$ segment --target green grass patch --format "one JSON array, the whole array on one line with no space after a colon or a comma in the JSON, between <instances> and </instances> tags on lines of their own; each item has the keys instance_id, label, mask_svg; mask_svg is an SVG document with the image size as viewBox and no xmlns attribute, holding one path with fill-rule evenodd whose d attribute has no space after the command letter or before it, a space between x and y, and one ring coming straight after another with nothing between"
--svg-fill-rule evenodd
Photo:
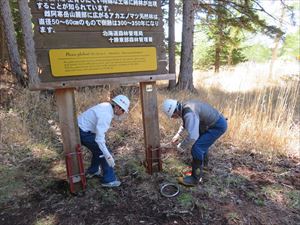
<instances>
[{"instance_id":1,"label":"green grass patch","mask_svg":"<svg viewBox=\"0 0 300 225\"><path fill-rule=\"evenodd\" d=\"M113 204L117 203L118 199L118 197L115 191L111 189L107 189L109 188L105 189L102 193L101 191L101 200L102 200L104 204Z\"/></svg>"},{"instance_id":2,"label":"green grass patch","mask_svg":"<svg viewBox=\"0 0 300 225\"><path fill-rule=\"evenodd\" d=\"M230 212L229 214L228 212L227 219L235 224L238 224L240 220L239 215L235 212Z\"/></svg>"},{"instance_id":3,"label":"green grass patch","mask_svg":"<svg viewBox=\"0 0 300 225\"><path fill-rule=\"evenodd\" d=\"M298 190L289 190L291 191L287 191L286 194L288 205L290 207L294 208L298 210L300 210L300 191Z\"/></svg>"},{"instance_id":4,"label":"green grass patch","mask_svg":"<svg viewBox=\"0 0 300 225\"><path fill-rule=\"evenodd\" d=\"M224 183L225 186L230 187L238 187L244 183L245 183L246 179L240 176L235 176L237 175L228 174L230 175L226 177L223 183Z\"/></svg>"},{"instance_id":5,"label":"green grass patch","mask_svg":"<svg viewBox=\"0 0 300 225\"><path fill-rule=\"evenodd\" d=\"M24 182L20 179L23 175L21 170L20 172L17 168L10 168L3 166L0 165L0 177L1 175L0 184L0 203L4 203L8 201L19 194L25 192L25 186Z\"/></svg>"},{"instance_id":6,"label":"green grass patch","mask_svg":"<svg viewBox=\"0 0 300 225\"><path fill-rule=\"evenodd\" d=\"M265 200L261 192L248 191L247 193L246 191L246 196L251 200L258 206L264 206L265 204Z\"/></svg>"},{"instance_id":7,"label":"green grass patch","mask_svg":"<svg viewBox=\"0 0 300 225\"><path fill-rule=\"evenodd\" d=\"M131 176L134 178L141 180L147 179L149 176L146 172L145 168L139 161L132 159L128 159L126 162L125 166L126 167L122 168L121 175L126 176L130 175Z\"/></svg>"},{"instance_id":8,"label":"green grass patch","mask_svg":"<svg viewBox=\"0 0 300 225\"><path fill-rule=\"evenodd\" d=\"M185 209L191 209L194 204L193 196L189 193L182 193L177 199L178 202L181 207Z\"/></svg>"},{"instance_id":9,"label":"green grass patch","mask_svg":"<svg viewBox=\"0 0 300 225\"><path fill-rule=\"evenodd\" d=\"M271 185L266 187L265 186L262 190L262 194L263 192L267 197L269 199L274 202L279 202L287 207L292 208L299 210L300 208L300 192L299 190L295 190L279 185Z\"/></svg>"},{"instance_id":10,"label":"green grass patch","mask_svg":"<svg viewBox=\"0 0 300 225\"><path fill-rule=\"evenodd\" d=\"M183 162L182 161L172 157L170 157L163 162L164 164L163 168L163 172L170 173L168 174L172 174L172 176L176 176L178 177L183 175L183 172L187 170L188 166L188 165Z\"/></svg>"}]
</instances>

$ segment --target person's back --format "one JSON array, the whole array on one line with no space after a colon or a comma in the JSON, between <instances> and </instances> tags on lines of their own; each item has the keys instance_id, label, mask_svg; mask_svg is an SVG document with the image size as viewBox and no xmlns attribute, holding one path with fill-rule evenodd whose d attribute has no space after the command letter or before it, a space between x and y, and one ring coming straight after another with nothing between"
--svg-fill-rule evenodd
<instances>
[{"instance_id":1,"label":"person's back","mask_svg":"<svg viewBox=\"0 0 300 225\"><path fill-rule=\"evenodd\" d=\"M194 112L198 118L200 122L200 126L203 126L208 127L212 125L219 119L220 115L220 114L217 110L207 103L201 101L196 99L192 99L194 100L189 100L185 102L184 101L182 105L183 109L183 117L184 119L185 114L189 112L188 108Z\"/></svg>"},{"instance_id":2,"label":"person's back","mask_svg":"<svg viewBox=\"0 0 300 225\"><path fill-rule=\"evenodd\" d=\"M78 126L84 131L90 131L96 134L97 122L100 120L104 121L105 120L107 124L111 124L110 123L113 117L113 109L110 103L108 102L104 102L99 104L98 104L88 109L82 113L78 116Z\"/></svg>"}]
</instances>

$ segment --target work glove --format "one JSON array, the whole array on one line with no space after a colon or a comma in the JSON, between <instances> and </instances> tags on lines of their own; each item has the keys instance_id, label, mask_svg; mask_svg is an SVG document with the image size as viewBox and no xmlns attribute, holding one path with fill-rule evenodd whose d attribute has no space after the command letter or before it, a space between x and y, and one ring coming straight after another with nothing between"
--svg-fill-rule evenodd
<instances>
[{"instance_id":1,"label":"work glove","mask_svg":"<svg viewBox=\"0 0 300 225\"><path fill-rule=\"evenodd\" d=\"M172 138L172 141L171 139L172 144L177 144L179 140L180 136L181 135L177 134Z\"/></svg>"},{"instance_id":2,"label":"work glove","mask_svg":"<svg viewBox=\"0 0 300 225\"><path fill-rule=\"evenodd\" d=\"M115 165L114 159L113 158L111 154L108 153L104 155L105 158L107 162L110 167L114 167Z\"/></svg>"},{"instance_id":3,"label":"work glove","mask_svg":"<svg viewBox=\"0 0 300 225\"><path fill-rule=\"evenodd\" d=\"M183 153L185 151L183 147L182 149L182 143L179 143L176 147L176 148L179 153Z\"/></svg>"}]
</instances>

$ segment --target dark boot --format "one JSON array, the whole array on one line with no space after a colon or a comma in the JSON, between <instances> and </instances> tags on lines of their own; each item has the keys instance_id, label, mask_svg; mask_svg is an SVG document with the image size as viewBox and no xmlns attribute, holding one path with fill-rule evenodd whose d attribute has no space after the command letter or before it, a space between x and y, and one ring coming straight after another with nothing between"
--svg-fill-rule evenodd
<instances>
[{"instance_id":1,"label":"dark boot","mask_svg":"<svg viewBox=\"0 0 300 225\"><path fill-rule=\"evenodd\" d=\"M202 181L203 173L203 164L201 160L196 160L194 159L192 163L192 175L190 176L185 176L178 179L179 183L180 183L186 186L193 187L191 186L196 186Z\"/></svg>"},{"instance_id":2,"label":"dark boot","mask_svg":"<svg viewBox=\"0 0 300 225\"><path fill-rule=\"evenodd\" d=\"M202 182L203 176L203 171L204 161L193 159L192 166L192 175L197 181L197 183Z\"/></svg>"},{"instance_id":3,"label":"dark boot","mask_svg":"<svg viewBox=\"0 0 300 225\"><path fill-rule=\"evenodd\" d=\"M179 177L178 180L179 183L184 185L185 186L192 187L197 186L198 183L196 179L192 176L185 176L183 177Z\"/></svg>"}]
</instances>

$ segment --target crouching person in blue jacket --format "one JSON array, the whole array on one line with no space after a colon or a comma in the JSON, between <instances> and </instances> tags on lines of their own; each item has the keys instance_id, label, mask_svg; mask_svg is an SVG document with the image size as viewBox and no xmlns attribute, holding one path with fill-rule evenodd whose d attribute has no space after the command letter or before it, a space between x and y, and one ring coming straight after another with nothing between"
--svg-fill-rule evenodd
<instances>
[{"instance_id":1,"label":"crouching person in blue jacket","mask_svg":"<svg viewBox=\"0 0 300 225\"><path fill-rule=\"evenodd\" d=\"M227 130L227 122L223 115L210 105L198 100L189 100L182 103L173 99L166 99L163 103L163 112L170 118L176 119L181 118L183 122L177 133L172 139L172 144L177 144L177 150L182 151L189 146L192 146L191 151L193 160L192 163L192 172L191 176L184 176L183 178L179 178L179 182L186 186L195 186L202 181L203 173L203 167L207 160L207 155L209 147ZM179 140L185 129L189 135L181 142L179 144Z\"/></svg>"},{"instance_id":2,"label":"crouching person in blue jacket","mask_svg":"<svg viewBox=\"0 0 300 225\"><path fill-rule=\"evenodd\" d=\"M99 176L102 169L103 175L100 180L102 186L107 187L115 187L120 186L121 182L117 178L113 169L115 165L114 159L107 147L105 139L105 133L109 130L112 119L117 119L126 112L128 113L130 102L126 96L122 95L117 95L119 96L114 97L111 102L104 102L96 105L90 108L78 116L78 124L80 132L80 137L82 145L88 148L92 153L91 164L86 173L86 177L90 178L94 176Z\"/></svg>"}]
</instances>

